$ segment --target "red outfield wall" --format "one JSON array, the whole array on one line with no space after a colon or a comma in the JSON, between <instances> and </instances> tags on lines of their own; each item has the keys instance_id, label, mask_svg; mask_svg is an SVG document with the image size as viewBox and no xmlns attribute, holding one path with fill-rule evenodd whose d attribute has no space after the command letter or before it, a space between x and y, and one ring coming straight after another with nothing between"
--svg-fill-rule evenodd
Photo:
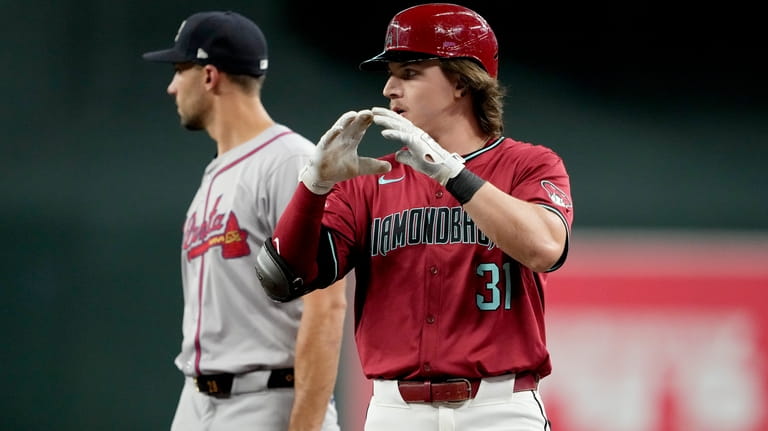
<instances>
[{"instance_id":1,"label":"red outfield wall","mask_svg":"<svg viewBox=\"0 0 768 431\"><path fill-rule=\"evenodd\" d=\"M540 390L555 431L768 431L768 235L638 232L618 233L582 232L573 238L569 260L562 269L552 274L546 295L548 338L554 373L542 381ZM361 375L352 337L348 331L341 371L342 398L340 402L343 431L361 431L371 385ZM351 313L346 327L351 331Z\"/></svg>"}]
</instances>

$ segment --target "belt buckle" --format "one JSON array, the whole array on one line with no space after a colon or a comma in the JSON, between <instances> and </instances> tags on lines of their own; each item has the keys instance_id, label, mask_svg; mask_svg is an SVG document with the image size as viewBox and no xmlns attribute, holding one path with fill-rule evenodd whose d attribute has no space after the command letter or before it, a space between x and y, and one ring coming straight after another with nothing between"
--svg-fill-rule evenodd
<instances>
[{"instance_id":1,"label":"belt buckle","mask_svg":"<svg viewBox=\"0 0 768 431\"><path fill-rule=\"evenodd\" d=\"M216 379L212 376L208 376L203 378L199 380L198 377L202 376L194 376L193 379L196 388L199 393L201 393L218 398L226 398L230 396L229 392L230 388L224 388L220 387ZM205 385L201 388L201 383Z\"/></svg>"},{"instance_id":2,"label":"belt buckle","mask_svg":"<svg viewBox=\"0 0 768 431\"><path fill-rule=\"evenodd\" d=\"M198 381L198 377L196 376L193 377L193 382L196 390L197 392L202 393L202 392L200 389L200 384Z\"/></svg>"},{"instance_id":3,"label":"belt buckle","mask_svg":"<svg viewBox=\"0 0 768 431\"><path fill-rule=\"evenodd\" d=\"M462 382L466 384L466 398L462 400L450 401L447 402L450 403L461 403L468 400L472 399L472 387L470 382L469 379L465 378L453 378L445 380L445 382Z\"/></svg>"}]
</instances>

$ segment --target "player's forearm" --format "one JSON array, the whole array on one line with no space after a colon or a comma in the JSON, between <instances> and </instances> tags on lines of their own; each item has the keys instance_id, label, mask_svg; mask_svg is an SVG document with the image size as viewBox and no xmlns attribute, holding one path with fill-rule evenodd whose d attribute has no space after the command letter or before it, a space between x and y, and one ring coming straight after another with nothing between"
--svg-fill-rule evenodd
<instances>
[{"instance_id":1,"label":"player's forearm","mask_svg":"<svg viewBox=\"0 0 768 431\"><path fill-rule=\"evenodd\" d=\"M317 274L317 266L315 258L318 253L318 247L320 236L322 216L327 195L316 195L311 192L300 182L291 200L279 220L273 236L273 243L279 254L291 267L295 273L300 275L307 281L314 279Z\"/></svg>"},{"instance_id":2,"label":"player's forearm","mask_svg":"<svg viewBox=\"0 0 768 431\"><path fill-rule=\"evenodd\" d=\"M564 224L556 215L538 205L517 199L505 193L489 183L485 183L464 207L478 227L501 249L508 255L527 267L537 272L544 272L551 268L561 256L565 247L566 231Z\"/></svg>"},{"instance_id":3,"label":"player's forearm","mask_svg":"<svg viewBox=\"0 0 768 431\"><path fill-rule=\"evenodd\" d=\"M345 281L341 280L325 289L312 292L304 297L304 310L297 338L295 369L296 376L295 387L296 392L289 429L291 431L315 431L320 430L331 397L335 387L342 341L343 325L346 308L345 289Z\"/></svg>"}]
</instances>

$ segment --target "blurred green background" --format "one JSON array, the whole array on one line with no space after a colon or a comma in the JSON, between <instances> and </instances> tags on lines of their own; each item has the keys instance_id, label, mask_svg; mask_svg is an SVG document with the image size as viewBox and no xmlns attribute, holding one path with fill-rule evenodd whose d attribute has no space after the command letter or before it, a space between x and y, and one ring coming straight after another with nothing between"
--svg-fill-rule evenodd
<instances>
[{"instance_id":1,"label":"blurred green background","mask_svg":"<svg viewBox=\"0 0 768 431\"><path fill-rule=\"evenodd\" d=\"M386 76L358 72L357 63L379 52L389 18L414 2L186 1L2 1L0 92L6 97L1 108L3 157L0 161L0 236L4 241L0 272L0 327L2 331L0 365L4 371L0 428L10 430L167 430L182 382L172 362L180 346L182 302L178 253L184 213L215 147L206 134L186 132L179 126L174 104L164 91L172 75L171 67L141 61L141 53L170 46L181 20L195 11L233 9L253 18L268 36L271 66L263 97L272 117L314 140L344 111L388 103L380 94ZM463 2L485 16L501 41L500 78L507 88L506 136L549 146L562 155L571 176L575 213L574 236L582 229L634 229L753 232L768 230L765 163L768 158L768 90L761 34L748 32L748 10L657 7L641 3L609 6L580 3L514 5L491 2ZM360 152L380 156L394 149L371 130ZM338 393L343 414L345 394Z\"/></svg>"}]
</instances>

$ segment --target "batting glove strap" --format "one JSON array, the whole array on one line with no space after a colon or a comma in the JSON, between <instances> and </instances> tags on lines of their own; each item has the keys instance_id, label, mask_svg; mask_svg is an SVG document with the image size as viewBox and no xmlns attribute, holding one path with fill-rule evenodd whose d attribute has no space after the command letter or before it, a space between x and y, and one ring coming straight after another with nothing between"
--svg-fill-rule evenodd
<instances>
[{"instance_id":1,"label":"batting glove strap","mask_svg":"<svg viewBox=\"0 0 768 431\"><path fill-rule=\"evenodd\" d=\"M318 172L314 162L310 161L301 171L299 177L299 181L303 182L306 187L313 193L317 195L323 195L328 193L336 182L332 181L322 181L318 179Z\"/></svg>"},{"instance_id":2,"label":"batting glove strap","mask_svg":"<svg viewBox=\"0 0 768 431\"><path fill-rule=\"evenodd\" d=\"M486 181L467 169L463 169L454 177L449 179L445 185L447 190L463 205L471 200L474 195Z\"/></svg>"}]
</instances>

